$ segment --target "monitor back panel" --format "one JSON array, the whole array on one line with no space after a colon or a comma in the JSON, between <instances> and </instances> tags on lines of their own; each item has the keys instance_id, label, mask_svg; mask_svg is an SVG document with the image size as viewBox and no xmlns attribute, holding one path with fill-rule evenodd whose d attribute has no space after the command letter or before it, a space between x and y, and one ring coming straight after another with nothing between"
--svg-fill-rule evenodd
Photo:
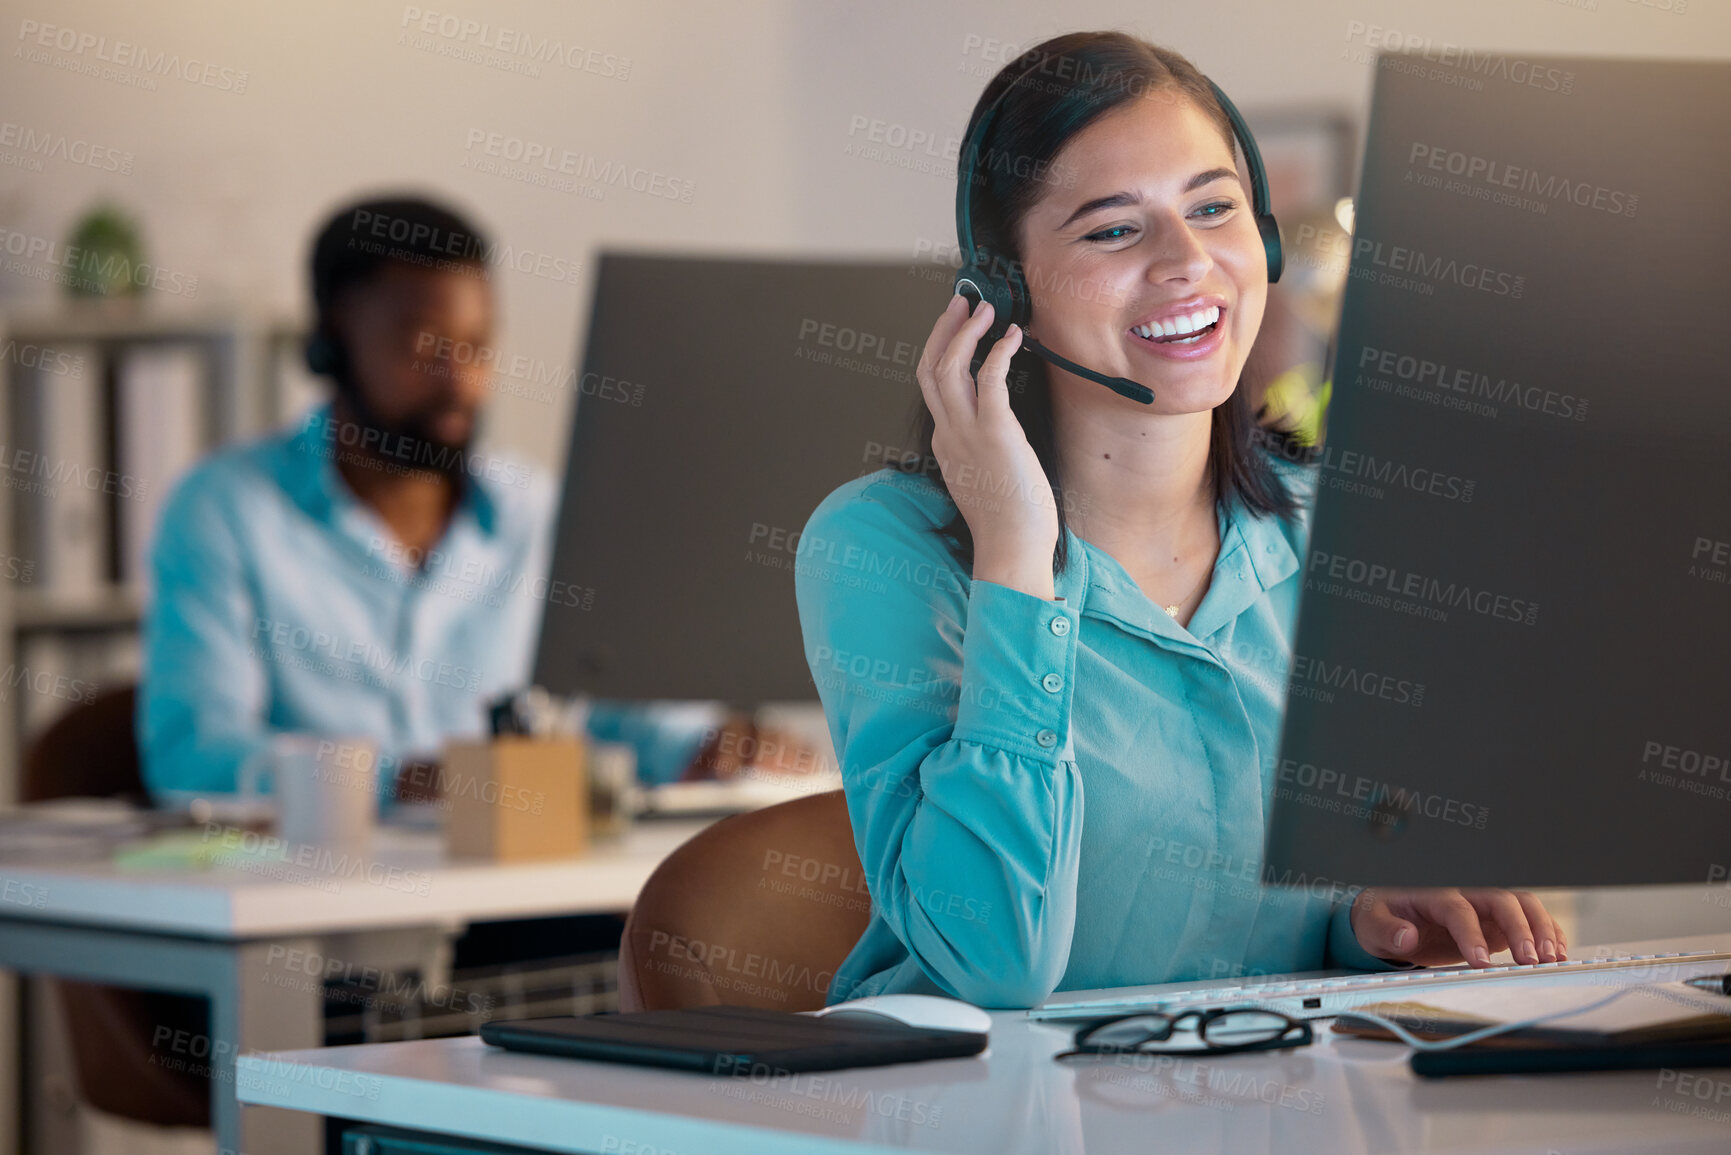
<instances>
[{"instance_id":1,"label":"monitor back panel","mask_svg":"<svg viewBox=\"0 0 1731 1155\"><path fill-rule=\"evenodd\" d=\"M800 638L794 583L802 527L831 489L912 451L911 422L921 398L914 370L926 338L951 293L951 270L939 265L751 261L609 254L601 262L576 411L552 568L552 579L536 665L536 682L553 690L623 698L719 699L740 704L816 699Z\"/></svg>"},{"instance_id":2,"label":"monitor back panel","mask_svg":"<svg viewBox=\"0 0 1731 1155\"><path fill-rule=\"evenodd\" d=\"M1731 64L1463 56L1384 56L1378 67L1354 239L1336 257L1350 266L1280 751L1262 767L1273 802L1264 877L1395 884L1578 885L1724 881L1731 856L1731 186Z\"/></svg>"}]
</instances>

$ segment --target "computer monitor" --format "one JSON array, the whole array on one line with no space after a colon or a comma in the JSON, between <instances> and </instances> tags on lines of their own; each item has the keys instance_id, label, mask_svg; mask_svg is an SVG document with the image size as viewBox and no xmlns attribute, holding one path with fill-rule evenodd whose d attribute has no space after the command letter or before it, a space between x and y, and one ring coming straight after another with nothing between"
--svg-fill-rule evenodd
<instances>
[{"instance_id":1,"label":"computer monitor","mask_svg":"<svg viewBox=\"0 0 1731 1155\"><path fill-rule=\"evenodd\" d=\"M815 508L836 486L908 454L912 419L921 403L915 370L924 341L951 294L952 269L936 264L711 259L611 253L600 260L551 569L563 596L547 598L535 672L536 682L555 692L633 699L714 699L745 707L817 700L801 640L794 586L800 531Z\"/></svg>"},{"instance_id":2,"label":"computer monitor","mask_svg":"<svg viewBox=\"0 0 1731 1155\"><path fill-rule=\"evenodd\" d=\"M1313 526L1306 557L1281 750L1264 768L1274 791L1264 877L1410 885L1592 885L1723 881L1731 861L1731 220L1731 63L1541 58L1460 52L1382 56L1377 71Z\"/></svg>"}]
</instances>

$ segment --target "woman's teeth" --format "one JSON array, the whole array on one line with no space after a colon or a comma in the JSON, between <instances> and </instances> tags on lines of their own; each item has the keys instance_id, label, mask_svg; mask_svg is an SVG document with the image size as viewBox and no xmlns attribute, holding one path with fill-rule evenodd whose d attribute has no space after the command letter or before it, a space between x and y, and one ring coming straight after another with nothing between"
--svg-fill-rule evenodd
<instances>
[{"instance_id":1,"label":"woman's teeth","mask_svg":"<svg viewBox=\"0 0 1731 1155\"><path fill-rule=\"evenodd\" d=\"M1131 331L1139 336L1164 343L1190 344L1201 340L1205 331L1218 322L1222 312L1219 307L1213 306L1192 313L1154 322L1148 325L1134 327Z\"/></svg>"}]
</instances>

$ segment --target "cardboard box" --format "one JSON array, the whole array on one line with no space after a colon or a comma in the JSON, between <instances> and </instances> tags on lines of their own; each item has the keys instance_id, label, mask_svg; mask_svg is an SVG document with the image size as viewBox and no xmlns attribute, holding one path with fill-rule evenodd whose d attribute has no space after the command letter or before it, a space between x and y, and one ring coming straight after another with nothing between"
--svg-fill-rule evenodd
<instances>
[{"instance_id":1,"label":"cardboard box","mask_svg":"<svg viewBox=\"0 0 1731 1155\"><path fill-rule=\"evenodd\" d=\"M485 742L454 742L447 745L443 757L444 802L448 805L446 828L448 850L453 859L517 862L576 857L587 852L589 840L589 806L584 744L576 739L540 739L522 736L501 736Z\"/></svg>"}]
</instances>

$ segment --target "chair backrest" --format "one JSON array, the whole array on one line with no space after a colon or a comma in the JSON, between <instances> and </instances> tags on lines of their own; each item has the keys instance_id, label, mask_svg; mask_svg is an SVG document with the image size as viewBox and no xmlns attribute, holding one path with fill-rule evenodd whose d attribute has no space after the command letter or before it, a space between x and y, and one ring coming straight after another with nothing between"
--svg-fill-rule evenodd
<instances>
[{"instance_id":1,"label":"chair backrest","mask_svg":"<svg viewBox=\"0 0 1731 1155\"><path fill-rule=\"evenodd\" d=\"M137 687L129 685L102 692L92 701L75 706L53 722L31 744L24 758L19 801L26 803L66 797L118 797L146 805L150 799L143 779L135 729Z\"/></svg>"},{"instance_id":2,"label":"chair backrest","mask_svg":"<svg viewBox=\"0 0 1731 1155\"><path fill-rule=\"evenodd\" d=\"M718 821L683 844L654 871L631 910L620 948L620 1007L623 1012L727 1004L791 1011L821 1008L834 972L867 928L871 906L842 792L834 790Z\"/></svg>"},{"instance_id":3,"label":"chair backrest","mask_svg":"<svg viewBox=\"0 0 1731 1155\"><path fill-rule=\"evenodd\" d=\"M186 1031L192 1037L206 1037L211 1029L204 1000L195 997L61 980L55 982L65 1017L79 1089L84 1101L109 1114L159 1126L200 1127L209 1126L210 1079L196 1068L177 1068L161 1062L164 1054L156 1041L170 1032ZM30 745L24 757L19 801L29 803L69 797L121 798L148 805L135 733L136 686L125 686L101 693L92 701L76 705L50 724Z\"/></svg>"}]
</instances>

